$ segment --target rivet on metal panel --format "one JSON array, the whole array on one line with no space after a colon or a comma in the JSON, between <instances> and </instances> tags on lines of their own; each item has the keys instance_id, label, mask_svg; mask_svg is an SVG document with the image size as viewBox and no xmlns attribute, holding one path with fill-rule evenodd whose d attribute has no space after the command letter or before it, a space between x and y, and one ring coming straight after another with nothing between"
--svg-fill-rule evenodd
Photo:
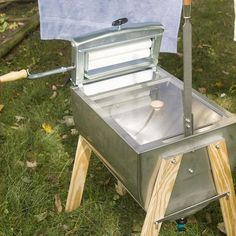
<instances>
[{"instance_id":1,"label":"rivet on metal panel","mask_svg":"<svg viewBox=\"0 0 236 236\"><path fill-rule=\"evenodd\" d=\"M193 174L194 172L194 170L190 168L188 170L190 174Z\"/></svg>"},{"instance_id":2,"label":"rivet on metal panel","mask_svg":"<svg viewBox=\"0 0 236 236\"><path fill-rule=\"evenodd\" d=\"M192 127L188 124L186 124L187 129L188 128L190 128Z\"/></svg>"}]
</instances>

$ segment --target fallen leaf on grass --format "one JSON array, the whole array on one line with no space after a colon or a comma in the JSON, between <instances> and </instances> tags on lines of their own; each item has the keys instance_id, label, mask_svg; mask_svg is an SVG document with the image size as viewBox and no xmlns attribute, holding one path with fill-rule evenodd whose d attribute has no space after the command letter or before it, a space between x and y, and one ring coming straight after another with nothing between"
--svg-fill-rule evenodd
<instances>
[{"instance_id":1,"label":"fallen leaf on grass","mask_svg":"<svg viewBox=\"0 0 236 236\"><path fill-rule=\"evenodd\" d=\"M26 161L26 166L29 168L36 168L37 166L37 162L35 161Z\"/></svg>"},{"instance_id":2,"label":"fallen leaf on grass","mask_svg":"<svg viewBox=\"0 0 236 236\"><path fill-rule=\"evenodd\" d=\"M203 69L202 68L198 68L197 67L196 72L203 72Z\"/></svg>"},{"instance_id":3,"label":"fallen leaf on grass","mask_svg":"<svg viewBox=\"0 0 236 236\"><path fill-rule=\"evenodd\" d=\"M59 213L62 212L62 208L63 210L62 206L59 194L55 194L54 196L55 202L56 211Z\"/></svg>"},{"instance_id":4,"label":"fallen leaf on grass","mask_svg":"<svg viewBox=\"0 0 236 236\"><path fill-rule=\"evenodd\" d=\"M18 129L22 127L18 126L10 126L10 128L17 130Z\"/></svg>"},{"instance_id":5,"label":"fallen leaf on grass","mask_svg":"<svg viewBox=\"0 0 236 236\"><path fill-rule=\"evenodd\" d=\"M226 231L224 222L220 222L220 224L219 222L217 226L218 230L219 230L223 233L226 234Z\"/></svg>"},{"instance_id":6,"label":"fallen leaf on grass","mask_svg":"<svg viewBox=\"0 0 236 236\"><path fill-rule=\"evenodd\" d=\"M218 88L223 88L224 86L223 82L219 81L215 83L214 86Z\"/></svg>"},{"instance_id":7,"label":"fallen leaf on grass","mask_svg":"<svg viewBox=\"0 0 236 236\"><path fill-rule=\"evenodd\" d=\"M50 99L53 99L57 96L57 92L55 91L53 91L53 93L50 97Z\"/></svg>"},{"instance_id":8,"label":"fallen leaf on grass","mask_svg":"<svg viewBox=\"0 0 236 236\"><path fill-rule=\"evenodd\" d=\"M29 177L25 176L23 178L22 176L22 181L27 184L31 183L31 179Z\"/></svg>"},{"instance_id":9,"label":"fallen leaf on grass","mask_svg":"<svg viewBox=\"0 0 236 236\"><path fill-rule=\"evenodd\" d=\"M67 139L68 138L68 134L67 136L66 134L62 136L62 139Z\"/></svg>"},{"instance_id":10,"label":"fallen leaf on grass","mask_svg":"<svg viewBox=\"0 0 236 236\"><path fill-rule=\"evenodd\" d=\"M120 199L120 196L117 194L115 194L113 198L114 202Z\"/></svg>"},{"instance_id":11,"label":"fallen leaf on grass","mask_svg":"<svg viewBox=\"0 0 236 236\"><path fill-rule=\"evenodd\" d=\"M45 220L48 214L47 211L44 212L37 215L34 215L35 219L36 217L37 222L40 222L44 220L44 218Z\"/></svg>"},{"instance_id":12,"label":"fallen leaf on grass","mask_svg":"<svg viewBox=\"0 0 236 236\"><path fill-rule=\"evenodd\" d=\"M132 231L131 236L136 236L140 235L142 229L142 225L138 223L134 223L133 228L132 226Z\"/></svg>"},{"instance_id":13,"label":"fallen leaf on grass","mask_svg":"<svg viewBox=\"0 0 236 236\"><path fill-rule=\"evenodd\" d=\"M57 90L57 86L56 85L52 85L52 90L55 91Z\"/></svg>"},{"instance_id":14,"label":"fallen leaf on grass","mask_svg":"<svg viewBox=\"0 0 236 236\"><path fill-rule=\"evenodd\" d=\"M19 23L14 22L12 24L11 22L8 26L8 29L13 30L17 29L19 25L17 24Z\"/></svg>"},{"instance_id":15,"label":"fallen leaf on grass","mask_svg":"<svg viewBox=\"0 0 236 236\"><path fill-rule=\"evenodd\" d=\"M123 185L119 180L117 184L115 184L115 189L117 193L121 196L124 196L126 193L127 192Z\"/></svg>"},{"instance_id":16,"label":"fallen leaf on grass","mask_svg":"<svg viewBox=\"0 0 236 236\"><path fill-rule=\"evenodd\" d=\"M223 70L222 73L226 75L229 75L230 73L226 71Z\"/></svg>"},{"instance_id":17,"label":"fallen leaf on grass","mask_svg":"<svg viewBox=\"0 0 236 236\"><path fill-rule=\"evenodd\" d=\"M180 59L181 58L183 57L183 53L177 53L177 55Z\"/></svg>"},{"instance_id":18,"label":"fallen leaf on grass","mask_svg":"<svg viewBox=\"0 0 236 236\"><path fill-rule=\"evenodd\" d=\"M3 110L4 106L3 104L0 104L0 112Z\"/></svg>"},{"instance_id":19,"label":"fallen leaf on grass","mask_svg":"<svg viewBox=\"0 0 236 236\"><path fill-rule=\"evenodd\" d=\"M53 129L50 124L46 123L43 123L42 125L42 129L43 128L45 132L49 134L53 132Z\"/></svg>"},{"instance_id":20,"label":"fallen leaf on grass","mask_svg":"<svg viewBox=\"0 0 236 236\"><path fill-rule=\"evenodd\" d=\"M23 22L18 22L19 27L20 26L24 26L26 24Z\"/></svg>"},{"instance_id":21,"label":"fallen leaf on grass","mask_svg":"<svg viewBox=\"0 0 236 236\"><path fill-rule=\"evenodd\" d=\"M232 85L229 90L230 93L232 94L236 93L236 85Z\"/></svg>"},{"instance_id":22,"label":"fallen leaf on grass","mask_svg":"<svg viewBox=\"0 0 236 236\"><path fill-rule=\"evenodd\" d=\"M64 224L63 227L64 230L68 230L69 229L68 225Z\"/></svg>"},{"instance_id":23,"label":"fallen leaf on grass","mask_svg":"<svg viewBox=\"0 0 236 236\"><path fill-rule=\"evenodd\" d=\"M68 128L69 127L70 127L75 125L74 121L73 116L64 116L63 118L64 122Z\"/></svg>"},{"instance_id":24,"label":"fallen leaf on grass","mask_svg":"<svg viewBox=\"0 0 236 236\"><path fill-rule=\"evenodd\" d=\"M209 232L207 231L209 231L206 227L206 230L205 228L201 234L203 236L208 235Z\"/></svg>"},{"instance_id":25,"label":"fallen leaf on grass","mask_svg":"<svg viewBox=\"0 0 236 236\"><path fill-rule=\"evenodd\" d=\"M212 217L210 213L208 211L205 216L206 218L207 224L211 224L212 222Z\"/></svg>"},{"instance_id":26,"label":"fallen leaf on grass","mask_svg":"<svg viewBox=\"0 0 236 236\"><path fill-rule=\"evenodd\" d=\"M78 135L78 130L74 129L71 129L71 135L73 136Z\"/></svg>"},{"instance_id":27,"label":"fallen leaf on grass","mask_svg":"<svg viewBox=\"0 0 236 236\"><path fill-rule=\"evenodd\" d=\"M18 123L26 118L23 118L25 117L20 116L15 116L16 122Z\"/></svg>"},{"instance_id":28,"label":"fallen leaf on grass","mask_svg":"<svg viewBox=\"0 0 236 236\"><path fill-rule=\"evenodd\" d=\"M207 89L203 87L199 88L198 87L198 91L203 94L206 94Z\"/></svg>"}]
</instances>

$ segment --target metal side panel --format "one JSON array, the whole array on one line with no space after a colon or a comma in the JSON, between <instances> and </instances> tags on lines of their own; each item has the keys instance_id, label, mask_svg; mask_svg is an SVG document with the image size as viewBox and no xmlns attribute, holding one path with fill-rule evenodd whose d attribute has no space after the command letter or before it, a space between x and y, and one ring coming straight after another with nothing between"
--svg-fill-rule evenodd
<instances>
[{"instance_id":1,"label":"metal side panel","mask_svg":"<svg viewBox=\"0 0 236 236\"><path fill-rule=\"evenodd\" d=\"M211 170L205 145L213 143L217 140L224 138L226 142L232 172L235 171L236 163L236 123L216 129L200 135L194 135L176 142L171 143L164 147L161 147L155 150L149 151L141 154L140 159L141 164L140 169L140 193L143 203L143 207L146 211L150 200L152 191L159 167L159 161L161 156L167 157L172 155L174 153L179 154L185 152L182 161L175 185L166 214L169 215L183 209L208 199L216 195L216 191L211 173ZM179 218L193 214L206 206L201 204L200 206L190 211L185 213L185 215L177 216ZM188 151L192 149L196 149L191 152Z\"/></svg>"},{"instance_id":2,"label":"metal side panel","mask_svg":"<svg viewBox=\"0 0 236 236\"><path fill-rule=\"evenodd\" d=\"M137 202L139 198L137 187L138 165L137 158L138 160L138 154L116 133L84 100L76 91L79 88L71 89L72 101L72 106L75 123L79 131L100 153L105 159L101 160L114 176L121 181Z\"/></svg>"}]
</instances>

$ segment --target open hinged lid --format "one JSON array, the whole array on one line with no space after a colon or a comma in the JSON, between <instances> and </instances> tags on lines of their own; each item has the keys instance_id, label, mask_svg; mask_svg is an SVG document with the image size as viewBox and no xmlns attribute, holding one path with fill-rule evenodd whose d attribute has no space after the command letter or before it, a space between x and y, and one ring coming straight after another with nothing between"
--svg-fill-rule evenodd
<instances>
[{"instance_id":1,"label":"open hinged lid","mask_svg":"<svg viewBox=\"0 0 236 236\"><path fill-rule=\"evenodd\" d=\"M105 30L96 32L83 37L75 38L72 42L72 59L76 68L72 76L72 80L74 84L81 87L85 84L113 77L120 76L130 73L140 71L149 68L155 68L158 62L158 58L159 54L161 41L164 28L160 23L130 24L121 27L121 26L127 18L123 18L113 22L114 26Z\"/></svg>"}]
</instances>

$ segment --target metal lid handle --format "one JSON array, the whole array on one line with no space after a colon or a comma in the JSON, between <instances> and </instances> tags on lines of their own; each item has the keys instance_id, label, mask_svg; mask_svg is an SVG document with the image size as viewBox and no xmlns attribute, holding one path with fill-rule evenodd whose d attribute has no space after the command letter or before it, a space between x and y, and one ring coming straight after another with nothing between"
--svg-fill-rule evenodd
<instances>
[{"instance_id":1,"label":"metal lid handle","mask_svg":"<svg viewBox=\"0 0 236 236\"><path fill-rule=\"evenodd\" d=\"M124 24L128 22L128 18L121 18L119 19L118 19L112 22L112 26L119 26L119 27Z\"/></svg>"}]
</instances>

